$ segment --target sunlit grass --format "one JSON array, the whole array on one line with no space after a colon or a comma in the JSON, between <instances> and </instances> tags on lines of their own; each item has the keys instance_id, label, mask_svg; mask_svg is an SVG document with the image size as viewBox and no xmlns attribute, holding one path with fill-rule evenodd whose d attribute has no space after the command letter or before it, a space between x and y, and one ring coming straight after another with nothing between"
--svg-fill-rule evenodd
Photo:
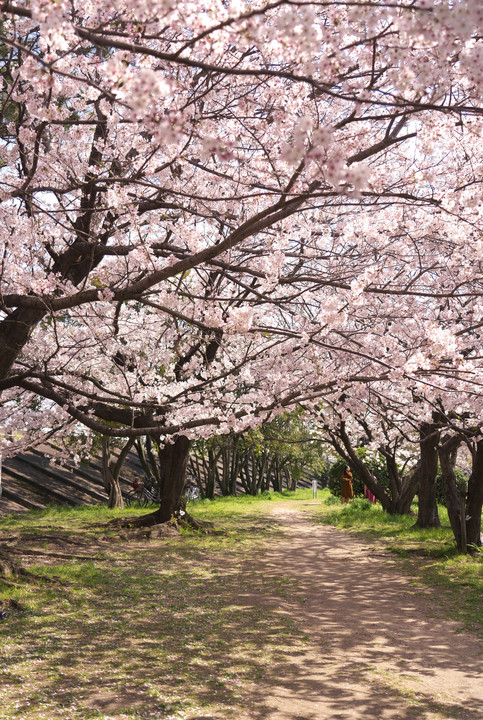
<instances>
[{"instance_id":1,"label":"sunlit grass","mask_svg":"<svg viewBox=\"0 0 483 720\"><path fill-rule=\"evenodd\" d=\"M322 502L314 515L318 522L331 524L380 542L397 557L402 559L406 567L418 581L429 587L436 588L441 597L445 599L449 614L479 634L483 636L483 619L481 609L481 599L483 595L483 551L472 555L458 555L445 506L438 506L441 528L416 528L417 506L413 506L413 515L390 515L384 512L379 504L371 505L366 499L356 499L344 506L326 489L320 495Z\"/></svg>"},{"instance_id":2,"label":"sunlit grass","mask_svg":"<svg viewBox=\"0 0 483 720\"><path fill-rule=\"evenodd\" d=\"M247 562L259 552L260 542L279 531L266 513L271 497L196 502L188 509L197 517L226 526L223 535L207 535L188 531L165 540L149 541L119 537L104 524L118 515L138 515L149 510L110 511L105 507L54 509L11 517L0 522L0 537L37 538L28 545L52 554L56 550L55 537L79 543L71 548L72 554L93 554L92 559L56 560L53 554L28 566L31 572L54 580L53 584L17 582L15 586L0 585L0 595L5 601L12 597L24 606L22 613L12 611L0 627L0 701L2 720L114 720L157 718L173 720L222 712L225 718L237 718L250 701L244 688L261 677L284 649L288 652L304 645L304 636L290 617L274 619L271 608L294 581L281 577L267 579L255 566L247 573Z\"/></svg>"},{"instance_id":3,"label":"sunlit grass","mask_svg":"<svg viewBox=\"0 0 483 720\"><path fill-rule=\"evenodd\" d=\"M0 521L0 540L19 538L26 547L44 551L46 557L28 556L30 572L53 579L51 583L17 581L17 585L0 585L0 598L17 600L25 607L22 612L11 611L7 620L0 625L0 702L2 720L140 720L153 717L174 720L220 713L228 720L239 717L242 708L251 704L245 688L262 677L273 663L303 648L307 638L297 625L297 617L280 616L272 611L282 598L297 598L297 579L281 575L267 577L253 560L284 532L269 511L275 503L295 502L319 522L335 524L390 549L418 584L435 589L448 614L463 620L475 633L481 629L480 611L483 564L473 557L456 557L446 516L441 514L445 527L435 530L414 529L415 516L389 516L362 500L343 507L324 490L315 504L310 490L254 497L244 496L191 503L187 509L196 518L213 522L221 534L209 535L189 530L163 540L148 541L106 526L112 517L140 515L150 509L109 510L104 506L53 508L12 516ZM55 558L56 550L79 557Z\"/></svg>"}]
</instances>

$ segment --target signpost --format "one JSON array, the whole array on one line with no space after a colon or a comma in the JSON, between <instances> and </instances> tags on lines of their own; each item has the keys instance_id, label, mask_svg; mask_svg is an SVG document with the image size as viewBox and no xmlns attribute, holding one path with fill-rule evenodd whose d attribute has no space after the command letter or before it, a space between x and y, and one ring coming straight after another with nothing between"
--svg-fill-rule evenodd
<instances>
[{"instance_id":1,"label":"signpost","mask_svg":"<svg viewBox=\"0 0 483 720\"><path fill-rule=\"evenodd\" d=\"M318 486L318 482L315 478L313 481L312 479L312 485L313 497L314 499L317 498Z\"/></svg>"}]
</instances>

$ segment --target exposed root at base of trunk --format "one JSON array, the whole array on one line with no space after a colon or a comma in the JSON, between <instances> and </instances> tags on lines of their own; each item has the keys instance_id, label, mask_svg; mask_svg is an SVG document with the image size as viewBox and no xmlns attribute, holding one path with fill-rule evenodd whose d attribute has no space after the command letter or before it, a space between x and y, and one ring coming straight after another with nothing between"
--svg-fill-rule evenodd
<instances>
[{"instance_id":1,"label":"exposed root at base of trunk","mask_svg":"<svg viewBox=\"0 0 483 720\"><path fill-rule=\"evenodd\" d=\"M57 584L61 583L60 578L43 576L31 572L21 565L13 561L8 555L1 553L0 556L0 581L7 585L16 585L14 579L23 578L33 582L41 582Z\"/></svg>"},{"instance_id":2,"label":"exposed root at base of trunk","mask_svg":"<svg viewBox=\"0 0 483 720\"><path fill-rule=\"evenodd\" d=\"M136 517L126 517L114 518L107 523L107 526L113 528L128 529L147 528L162 524L165 525L173 524L173 520L170 520L165 523L160 523L158 516L158 510L154 511L154 512Z\"/></svg>"},{"instance_id":3,"label":"exposed root at base of trunk","mask_svg":"<svg viewBox=\"0 0 483 720\"><path fill-rule=\"evenodd\" d=\"M207 521L202 521L198 520L186 512L183 516L177 519L178 526L190 528L201 532L205 534L223 534L226 532L224 530L215 528L215 523Z\"/></svg>"},{"instance_id":4,"label":"exposed root at base of trunk","mask_svg":"<svg viewBox=\"0 0 483 720\"><path fill-rule=\"evenodd\" d=\"M20 613L25 611L26 609L22 604L17 601L13 599L8 599L10 600L0 601L0 620L4 620L8 618L12 613Z\"/></svg>"},{"instance_id":5,"label":"exposed root at base of trunk","mask_svg":"<svg viewBox=\"0 0 483 720\"><path fill-rule=\"evenodd\" d=\"M198 520L185 512L177 517L173 516L170 520L160 523L157 511L155 512L135 518L130 517L116 518L108 522L107 525L112 528L118 528L121 530L138 531L140 532L121 533L121 537L131 537L152 539L176 535L179 534L180 528L190 528L205 534L223 534L225 531L215 529L214 523L205 521Z\"/></svg>"}]
</instances>

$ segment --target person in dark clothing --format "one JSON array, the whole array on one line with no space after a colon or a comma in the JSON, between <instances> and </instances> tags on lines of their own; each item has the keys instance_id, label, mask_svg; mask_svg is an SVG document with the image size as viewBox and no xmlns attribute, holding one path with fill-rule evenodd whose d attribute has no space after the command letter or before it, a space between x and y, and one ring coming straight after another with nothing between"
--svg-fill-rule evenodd
<instances>
[{"instance_id":1,"label":"person in dark clothing","mask_svg":"<svg viewBox=\"0 0 483 720\"><path fill-rule=\"evenodd\" d=\"M349 466L346 466L342 474L342 478L341 499L342 504L348 503L354 496L353 488L352 483L352 474L350 470Z\"/></svg>"}]
</instances>

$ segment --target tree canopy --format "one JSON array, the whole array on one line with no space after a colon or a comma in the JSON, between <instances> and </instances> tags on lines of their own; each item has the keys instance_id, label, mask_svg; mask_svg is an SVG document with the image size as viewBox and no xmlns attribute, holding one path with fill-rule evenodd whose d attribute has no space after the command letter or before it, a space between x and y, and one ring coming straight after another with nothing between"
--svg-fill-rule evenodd
<instances>
[{"instance_id":1,"label":"tree canopy","mask_svg":"<svg viewBox=\"0 0 483 720\"><path fill-rule=\"evenodd\" d=\"M3 3L0 29L2 89L1 140L0 425L24 433L78 423L105 436L154 436L162 442L243 431L297 404L309 410L327 402L348 413L389 414L386 432L400 431L395 416L407 418L412 431L437 408L466 414L478 425L481 410L482 240L481 233L481 9L475 2L301 2L149 1Z\"/></svg>"}]
</instances>

